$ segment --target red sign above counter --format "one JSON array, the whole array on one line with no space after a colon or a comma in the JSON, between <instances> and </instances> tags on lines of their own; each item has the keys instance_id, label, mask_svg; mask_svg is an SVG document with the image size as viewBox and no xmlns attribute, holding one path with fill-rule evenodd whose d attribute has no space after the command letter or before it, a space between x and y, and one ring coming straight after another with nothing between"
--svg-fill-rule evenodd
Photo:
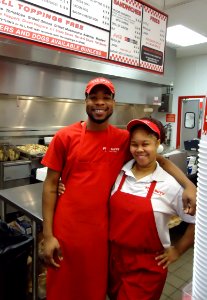
<instances>
[{"instance_id":1,"label":"red sign above counter","mask_svg":"<svg viewBox=\"0 0 207 300\"><path fill-rule=\"evenodd\" d=\"M135 68L149 70L158 73L163 73L164 67L165 35L166 35L167 19L166 15L135 0L107 0L103 1L99 0L45 0L27 1L29 4L24 1L12 0L0 0L0 33L40 43L86 55L92 57L107 60L108 62L122 64Z\"/></svg>"},{"instance_id":2,"label":"red sign above counter","mask_svg":"<svg viewBox=\"0 0 207 300\"><path fill-rule=\"evenodd\" d=\"M2 10L0 12L0 31L4 33L38 42L47 44L65 49L83 53L99 57L106 58L108 57L108 50L109 32L93 27L92 26L63 16L22 2L13 0L11 6L6 5L2 6Z\"/></svg>"}]
</instances>

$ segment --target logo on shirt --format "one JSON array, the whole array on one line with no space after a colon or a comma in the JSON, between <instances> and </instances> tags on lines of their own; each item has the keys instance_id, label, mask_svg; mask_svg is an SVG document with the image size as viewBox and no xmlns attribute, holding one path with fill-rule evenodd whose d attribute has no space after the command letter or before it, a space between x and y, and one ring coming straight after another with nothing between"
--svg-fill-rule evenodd
<instances>
[{"instance_id":1,"label":"logo on shirt","mask_svg":"<svg viewBox=\"0 0 207 300\"><path fill-rule=\"evenodd\" d=\"M120 148L118 147L110 147L108 150L107 147L103 147L103 151L105 152L109 151L107 152L111 152L115 153L120 151Z\"/></svg>"},{"instance_id":2,"label":"logo on shirt","mask_svg":"<svg viewBox=\"0 0 207 300\"><path fill-rule=\"evenodd\" d=\"M163 196L167 193L157 190L158 189L154 189L154 192L152 192L160 196ZM149 187L146 186L145 188L146 188L148 192L149 188Z\"/></svg>"}]
</instances>

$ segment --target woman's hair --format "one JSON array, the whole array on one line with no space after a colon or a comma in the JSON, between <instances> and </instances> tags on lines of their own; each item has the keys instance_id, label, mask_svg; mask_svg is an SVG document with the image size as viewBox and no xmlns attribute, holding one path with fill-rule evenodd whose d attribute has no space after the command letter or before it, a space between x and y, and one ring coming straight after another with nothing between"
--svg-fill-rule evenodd
<instances>
[{"instance_id":1,"label":"woman's hair","mask_svg":"<svg viewBox=\"0 0 207 300\"><path fill-rule=\"evenodd\" d=\"M160 139L160 143L162 144L165 140L165 130L163 125L159 120L149 117L142 117L144 118L140 118L140 120L147 120L155 124L158 128L160 132L160 138L159 137L157 133L150 129L147 125L143 124L138 124L131 128L130 133L131 133L137 128L141 127L145 129L149 132L155 136L156 136L157 139Z\"/></svg>"}]
</instances>

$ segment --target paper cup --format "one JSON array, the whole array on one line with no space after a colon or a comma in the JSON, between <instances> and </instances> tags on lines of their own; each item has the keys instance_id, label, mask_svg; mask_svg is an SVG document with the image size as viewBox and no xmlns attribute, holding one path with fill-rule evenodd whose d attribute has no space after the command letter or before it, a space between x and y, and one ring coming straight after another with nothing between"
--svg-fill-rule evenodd
<instances>
[{"instance_id":1,"label":"paper cup","mask_svg":"<svg viewBox=\"0 0 207 300\"><path fill-rule=\"evenodd\" d=\"M203 164L198 164L197 168L198 172L203 172L201 173L207 174L207 163L206 165L202 163Z\"/></svg>"},{"instance_id":2,"label":"paper cup","mask_svg":"<svg viewBox=\"0 0 207 300\"><path fill-rule=\"evenodd\" d=\"M207 182L206 182L201 178L198 176L198 180L197 185L198 188L206 191L206 196L207 194Z\"/></svg>"},{"instance_id":3,"label":"paper cup","mask_svg":"<svg viewBox=\"0 0 207 300\"><path fill-rule=\"evenodd\" d=\"M201 173L202 172L198 172L198 180L200 180L204 185L207 184L207 176L206 175Z\"/></svg>"},{"instance_id":4,"label":"paper cup","mask_svg":"<svg viewBox=\"0 0 207 300\"><path fill-rule=\"evenodd\" d=\"M201 202L202 200L202 204L203 202L207 208L207 203L206 199L207 195L206 197L207 193L207 192L201 189L199 189L199 191L197 193L197 197L198 197Z\"/></svg>"},{"instance_id":5,"label":"paper cup","mask_svg":"<svg viewBox=\"0 0 207 300\"><path fill-rule=\"evenodd\" d=\"M204 159L205 160L207 156L207 155L206 151L201 151L198 153L198 157Z\"/></svg>"}]
</instances>

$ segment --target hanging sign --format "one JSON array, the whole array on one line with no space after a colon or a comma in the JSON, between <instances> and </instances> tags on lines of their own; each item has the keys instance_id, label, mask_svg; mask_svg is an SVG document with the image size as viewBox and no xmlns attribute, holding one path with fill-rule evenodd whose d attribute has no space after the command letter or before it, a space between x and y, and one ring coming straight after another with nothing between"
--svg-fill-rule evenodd
<instances>
[{"instance_id":1,"label":"hanging sign","mask_svg":"<svg viewBox=\"0 0 207 300\"><path fill-rule=\"evenodd\" d=\"M63 16L41 8L37 7L18 1L13 0L13 1L2 2L1 13L2 17L0 19L0 31L3 33L19 37L65 49L90 55L104 58L108 57L109 32L101 30L92 26Z\"/></svg>"},{"instance_id":2,"label":"hanging sign","mask_svg":"<svg viewBox=\"0 0 207 300\"><path fill-rule=\"evenodd\" d=\"M165 40L167 24L167 15L136 0L33 0L2 0L0 10L0 33L10 36L14 36L19 38L33 41L40 44L45 44L88 56L104 60L108 62L121 64L130 67L147 70L162 74L164 70L165 46Z\"/></svg>"},{"instance_id":3,"label":"hanging sign","mask_svg":"<svg viewBox=\"0 0 207 300\"><path fill-rule=\"evenodd\" d=\"M166 28L167 16L145 5L143 12L142 32L141 47L141 56L140 65L144 68L157 71L162 72L164 67L164 54L165 44Z\"/></svg>"},{"instance_id":4,"label":"hanging sign","mask_svg":"<svg viewBox=\"0 0 207 300\"><path fill-rule=\"evenodd\" d=\"M139 66L140 48L141 32L142 10L142 5L136 1L132 0L129 5L129 1L121 1L113 0L112 20L111 33L109 58L112 60L125 63L130 65Z\"/></svg>"}]
</instances>

